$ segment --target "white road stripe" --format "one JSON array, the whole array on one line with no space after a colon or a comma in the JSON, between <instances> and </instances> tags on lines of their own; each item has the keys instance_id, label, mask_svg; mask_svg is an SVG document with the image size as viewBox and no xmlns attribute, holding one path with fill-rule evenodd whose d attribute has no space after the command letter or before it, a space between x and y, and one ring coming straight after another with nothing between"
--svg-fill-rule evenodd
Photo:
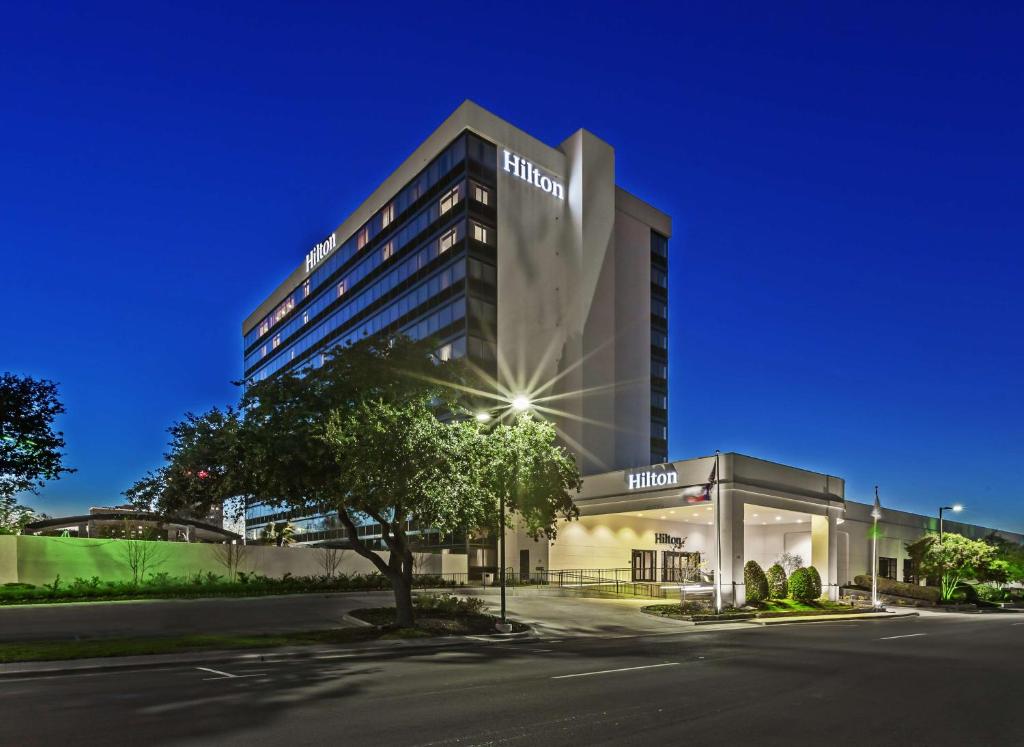
<instances>
[{"instance_id":1,"label":"white road stripe","mask_svg":"<svg viewBox=\"0 0 1024 747\"><path fill-rule=\"evenodd\" d=\"M890 640L902 638L915 637L928 635L925 633L915 633L913 634L909 634L893 636L880 638L879 640Z\"/></svg>"},{"instance_id":2,"label":"white road stripe","mask_svg":"<svg viewBox=\"0 0 1024 747\"><path fill-rule=\"evenodd\" d=\"M559 679L583 677L604 674L639 670L677 665L678 661L658 664L632 667L582 673L554 676L550 679Z\"/></svg>"},{"instance_id":3,"label":"white road stripe","mask_svg":"<svg viewBox=\"0 0 1024 747\"><path fill-rule=\"evenodd\" d=\"M204 667L196 667L197 669L219 675L223 678L237 678L240 676L215 669Z\"/></svg>"}]
</instances>

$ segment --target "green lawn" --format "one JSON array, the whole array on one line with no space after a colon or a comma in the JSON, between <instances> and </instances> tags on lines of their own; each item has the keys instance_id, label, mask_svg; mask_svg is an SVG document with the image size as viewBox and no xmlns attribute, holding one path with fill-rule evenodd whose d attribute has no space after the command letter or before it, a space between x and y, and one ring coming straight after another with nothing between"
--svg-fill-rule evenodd
<instances>
[{"instance_id":1,"label":"green lawn","mask_svg":"<svg viewBox=\"0 0 1024 747\"><path fill-rule=\"evenodd\" d=\"M790 599L777 599L764 602L757 606L757 611L768 612L811 612L842 611L847 612L851 610L850 605L824 600L806 603Z\"/></svg>"},{"instance_id":2,"label":"green lawn","mask_svg":"<svg viewBox=\"0 0 1024 747\"><path fill-rule=\"evenodd\" d=\"M266 649L287 646L320 645L343 645L366 641L483 634L494 632L495 617L485 614L447 614L435 611L418 613L416 628L394 629L386 627L395 620L393 607L356 611L352 614L380 627L345 628L267 635L193 635L159 638L124 638L69 641L0 642L0 663L164 654L218 650ZM514 630L524 630L525 626L514 623Z\"/></svg>"}]
</instances>

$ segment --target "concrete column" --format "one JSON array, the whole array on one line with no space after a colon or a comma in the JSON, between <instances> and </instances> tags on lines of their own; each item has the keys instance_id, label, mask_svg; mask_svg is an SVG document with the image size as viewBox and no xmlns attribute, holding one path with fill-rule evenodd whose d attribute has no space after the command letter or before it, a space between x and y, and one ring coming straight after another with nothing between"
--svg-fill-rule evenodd
<instances>
[{"instance_id":1,"label":"concrete column","mask_svg":"<svg viewBox=\"0 0 1024 747\"><path fill-rule=\"evenodd\" d=\"M811 540L812 544L811 563L818 571L821 577L823 590L831 600L835 600L837 596L838 567L837 540L835 517L831 511L825 516L815 515L811 517Z\"/></svg>"},{"instance_id":2,"label":"concrete column","mask_svg":"<svg viewBox=\"0 0 1024 747\"><path fill-rule=\"evenodd\" d=\"M744 528L743 524L744 500L732 490L722 487L719 518L721 530L722 583L723 605L740 606L745 603L745 592L743 583L744 547ZM712 567L714 562L714 547L712 547Z\"/></svg>"}]
</instances>

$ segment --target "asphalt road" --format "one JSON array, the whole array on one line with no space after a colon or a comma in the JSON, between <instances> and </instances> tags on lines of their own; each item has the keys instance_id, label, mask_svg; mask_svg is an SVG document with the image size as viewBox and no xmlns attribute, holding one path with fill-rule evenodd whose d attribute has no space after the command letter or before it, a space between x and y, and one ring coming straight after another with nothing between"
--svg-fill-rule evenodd
<instances>
[{"instance_id":1,"label":"asphalt road","mask_svg":"<svg viewBox=\"0 0 1024 747\"><path fill-rule=\"evenodd\" d=\"M348 655L304 661L267 660L244 665L175 668L0 680L4 744L160 744L242 745L321 744L367 745L588 744L724 744L991 745L1020 743L1023 725L1018 711L1024 632L1024 615L938 615L877 622L861 621L673 632L632 637L551 637L519 643L487 644L401 655Z\"/></svg>"}]
</instances>

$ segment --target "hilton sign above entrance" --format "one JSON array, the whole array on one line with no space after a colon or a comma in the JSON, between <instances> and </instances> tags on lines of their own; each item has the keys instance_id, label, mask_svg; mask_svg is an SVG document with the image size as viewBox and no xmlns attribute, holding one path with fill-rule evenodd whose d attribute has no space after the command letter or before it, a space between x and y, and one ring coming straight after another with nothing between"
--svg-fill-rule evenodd
<instances>
[{"instance_id":1,"label":"hilton sign above entrance","mask_svg":"<svg viewBox=\"0 0 1024 747\"><path fill-rule=\"evenodd\" d=\"M665 487L678 484L678 476L673 466L635 471L625 472L625 479L628 490L633 490L650 488Z\"/></svg>"}]
</instances>

